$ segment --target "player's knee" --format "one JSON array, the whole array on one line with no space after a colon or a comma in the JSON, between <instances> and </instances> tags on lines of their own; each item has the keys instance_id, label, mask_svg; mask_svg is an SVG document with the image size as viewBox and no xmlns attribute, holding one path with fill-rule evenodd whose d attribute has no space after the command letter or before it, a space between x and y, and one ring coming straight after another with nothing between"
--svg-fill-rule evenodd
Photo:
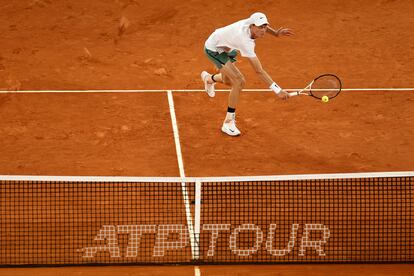
<instances>
[{"instance_id":1,"label":"player's knee","mask_svg":"<svg viewBox=\"0 0 414 276\"><path fill-rule=\"evenodd\" d=\"M241 89L245 87L246 81L244 77L245 76L238 76L233 83L233 86L235 86Z\"/></svg>"},{"instance_id":2,"label":"player's knee","mask_svg":"<svg viewBox=\"0 0 414 276\"><path fill-rule=\"evenodd\" d=\"M246 80L243 75L241 78L241 84L242 88L244 88L246 84Z\"/></svg>"},{"instance_id":3,"label":"player's knee","mask_svg":"<svg viewBox=\"0 0 414 276\"><path fill-rule=\"evenodd\" d=\"M227 85L231 83L230 82L228 78L223 74L222 75L222 82Z\"/></svg>"}]
</instances>

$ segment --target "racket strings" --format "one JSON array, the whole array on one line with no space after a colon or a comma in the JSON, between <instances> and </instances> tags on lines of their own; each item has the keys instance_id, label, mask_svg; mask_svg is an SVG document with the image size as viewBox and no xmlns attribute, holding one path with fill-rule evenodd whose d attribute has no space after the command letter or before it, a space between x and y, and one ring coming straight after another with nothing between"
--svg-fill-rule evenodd
<instances>
[{"instance_id":1,"label":"racket strings","mask_svg":"<svg viewBox=\"0 0 414 276\"><path fill-rule=\"evenodd\" d=\"M311 88L311 94L316 97L318 98L322 98L323 96L327 96L330 98L337 96L341 89L341 84L338 78L332 75L327 75L320 77L313 82Z\"/></svg>"}]
</instances>

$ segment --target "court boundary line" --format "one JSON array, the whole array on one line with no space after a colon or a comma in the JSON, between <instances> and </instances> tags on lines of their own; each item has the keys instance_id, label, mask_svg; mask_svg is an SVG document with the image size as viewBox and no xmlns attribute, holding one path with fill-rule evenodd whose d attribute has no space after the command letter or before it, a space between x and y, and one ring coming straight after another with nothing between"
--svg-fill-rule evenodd
<instances>
[{"instance_id":1,"label":"court boundary line","mask_svg":"<svg viewBox=\"0 0 414 276\"><path fill-rule=\"evenodd\" d=\"M93 89L91 90L20 90L14 91L0 90L0 94L15 94L56 93L113 93L168 93L168 91L175 92L187 93L196 92L206 92L202 89L149 89L145 90L141 89ZM408 88L343 88L342 91L354 92L359 91L400 91L398 92L407 91L414 91L414 88ZM244 92L271 92L271 89L243 89ZM284 90L291 92L297 91L303 88L290 88ZM215 92L229 92L231 89L216 89Z\"/></svg>"}]
</instances>

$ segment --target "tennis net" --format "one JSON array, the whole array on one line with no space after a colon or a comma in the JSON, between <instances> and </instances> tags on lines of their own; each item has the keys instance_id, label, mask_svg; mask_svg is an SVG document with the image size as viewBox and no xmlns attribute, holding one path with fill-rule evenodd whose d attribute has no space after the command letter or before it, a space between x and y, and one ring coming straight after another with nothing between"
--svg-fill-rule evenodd
<instances>
[{"instance_id":1,"label":"tennis net","mask_svg":"<svg viewBox=\"0 0 414 276\"><path fill-rule=\"evenodd\" d=\"M202 178L64 177L40 176L0 176L0 266L39 265L133 264L157 264L292 263L347 263L414 262L414 238L413 234L414 202L414 172L390 172L386 173L308 175Z\"/></svg>"}]
</instances>

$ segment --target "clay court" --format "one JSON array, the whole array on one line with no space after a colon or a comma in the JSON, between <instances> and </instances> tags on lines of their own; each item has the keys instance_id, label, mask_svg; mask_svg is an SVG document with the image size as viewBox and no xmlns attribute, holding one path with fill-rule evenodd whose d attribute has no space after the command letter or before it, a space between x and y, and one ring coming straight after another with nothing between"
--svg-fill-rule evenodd
<instances>
[{"instance_id":1,"label":"clay court","mask_svg":"<svg viewBox=\"0 0 414 276\"><path fill-rule=\"evenodd\" d=\"M0 175L79 176L169 177L207 177L414 171L414 44L412 33L414 26L414 4L411 0L323 1L271 1L263 0L245 3L241 1L138 1L130 0L76 1L22 0L17 3L0 0L2 44L0 57ZM243 134L239 138L228 137L219 130L227 107L228 91L219 91L214 99L199 91L203 86L199 75L202 70L215 70L203 53L204 41L214 29L247 17L257 10L267 14L271 25L289 27L296 33L290 38L275 38L268 36L257 42L257 53L267 71L281 87L289 89L302 88L315 77L323 73L333 73L341 77L344 89L338 97L326 103L307 97L296 97L283 101L277 98L256 75L247 60L239 57L237 65L246 77L248 91L242 93L238 110L238 125ZM303 264L202 266L197 270L192 266L153 266L29 268L0 268L0 275L20 275L31 273L42 275L165 275L173 273L180 275L330 275L334 272L339 275L407 275L414 272L413 264ZM167 91L171 91L179 136L183 167L179 165L169 99ZM120 23L127 27L120 33ZM229 88L219 84L218 89Z\"/></svg>"}]
</instances>

